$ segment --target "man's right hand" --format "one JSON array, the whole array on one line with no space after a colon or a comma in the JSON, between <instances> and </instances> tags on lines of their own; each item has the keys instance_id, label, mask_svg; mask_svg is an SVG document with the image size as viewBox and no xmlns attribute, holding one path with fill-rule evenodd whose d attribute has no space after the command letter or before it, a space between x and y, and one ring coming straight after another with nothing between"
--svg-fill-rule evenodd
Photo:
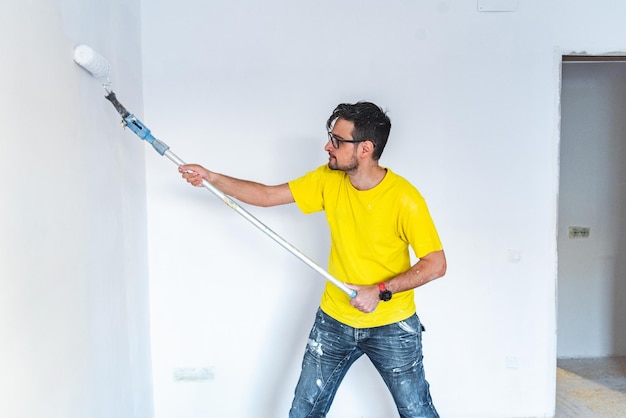
<instances>
[{"instance_id":1,"label":"man's right hand","mask_svg":"<svg viewBox=\"0 0 626 418\"><path fill-rule=\"evenodd\" d=\"M209 171L203 167L197 164L186 164L178 167L178 169L184 179L189 183L197 187L202 186L203 179L208 179Z\"/></svg>"}]
</instances>

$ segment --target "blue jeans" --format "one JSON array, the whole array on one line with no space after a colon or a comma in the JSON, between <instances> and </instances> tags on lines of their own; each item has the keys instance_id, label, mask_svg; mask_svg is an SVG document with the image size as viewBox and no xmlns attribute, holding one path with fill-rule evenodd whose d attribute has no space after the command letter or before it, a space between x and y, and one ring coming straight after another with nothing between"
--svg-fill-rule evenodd
<instances>
[{"instance_id":1,"label":"blue jeans","mask_svg":"<svg viewBox=\"0 0 626 418\"><path fill-rule=\"evenodd\" d=\"M380 327L360 329L350 327L335 320L319 309L310 334L302 365L302 369L289 415L290 418L321 418L326 416L340 383L353 363L365 353L380 374L392 395L401 418L435 418L439 417L432 402L428 383L425 378L422 362L421 325L418 315L414 315L403 321Z\"/></svg>"}]
</instances>

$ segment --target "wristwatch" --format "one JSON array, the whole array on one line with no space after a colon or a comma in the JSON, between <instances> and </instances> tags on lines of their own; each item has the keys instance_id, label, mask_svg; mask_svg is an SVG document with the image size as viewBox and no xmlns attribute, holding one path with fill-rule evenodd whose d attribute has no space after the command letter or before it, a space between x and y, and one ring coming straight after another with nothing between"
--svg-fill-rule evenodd
<instances>
[{"instance_id":1,"label":"wristwatch","mask_svg":"<svg viewBox=\"0 0 626 418\"><path fill-rule=\"evenodd\" d=\"M392 296L392 292L386 288L386 286L384 282L382 282L377 284L380 291L379 295L379 299L384 302L391 300Z\"/></svg>"}]
</instances>

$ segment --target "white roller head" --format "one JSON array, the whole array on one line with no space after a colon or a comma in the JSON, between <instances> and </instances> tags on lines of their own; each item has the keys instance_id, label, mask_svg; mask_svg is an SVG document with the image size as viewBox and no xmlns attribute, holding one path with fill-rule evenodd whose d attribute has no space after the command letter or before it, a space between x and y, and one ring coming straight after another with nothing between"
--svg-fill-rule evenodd
<instances>
[{"instance_id":1,"label":"white roller head","mask_svg":"<svg viewBox=\"0 0 626 418\"><path fill-rule=\"evenodd\" d=\"M99 78L108 77L110 67L108 61L103 57L97 53L87 45L82 44L75 47L74 52L74 61L90 73L93 77Z\"/></svg>"}]
</instances>

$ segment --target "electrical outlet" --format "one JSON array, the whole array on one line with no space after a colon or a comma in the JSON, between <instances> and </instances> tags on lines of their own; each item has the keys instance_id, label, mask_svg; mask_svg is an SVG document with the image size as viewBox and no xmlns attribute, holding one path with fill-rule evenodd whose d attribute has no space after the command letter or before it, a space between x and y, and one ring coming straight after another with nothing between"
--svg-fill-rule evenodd
<instances>
[{"instance_id":1,"label":"electrical outlet","mask_svg":"<svg viewBox=\"0 0 626 418\"><path fill-rule=\"evenodd\" d=\"M209 367L181 367L174 369L174 380L178 382L187 381L193 382L202 381L207 381L215 379L213 368Z\"/></svg>"},{"instance_id":2,"label":"electrical outlet","mask_svg":"<svg viewBox=\"0 0 626 418\"><path fill-rule=\"evenodd\" d=\"M575 239L588 238L590 234L590 227L570 226L569 229L569 239Z\"/></svg>"}]
</instances>

